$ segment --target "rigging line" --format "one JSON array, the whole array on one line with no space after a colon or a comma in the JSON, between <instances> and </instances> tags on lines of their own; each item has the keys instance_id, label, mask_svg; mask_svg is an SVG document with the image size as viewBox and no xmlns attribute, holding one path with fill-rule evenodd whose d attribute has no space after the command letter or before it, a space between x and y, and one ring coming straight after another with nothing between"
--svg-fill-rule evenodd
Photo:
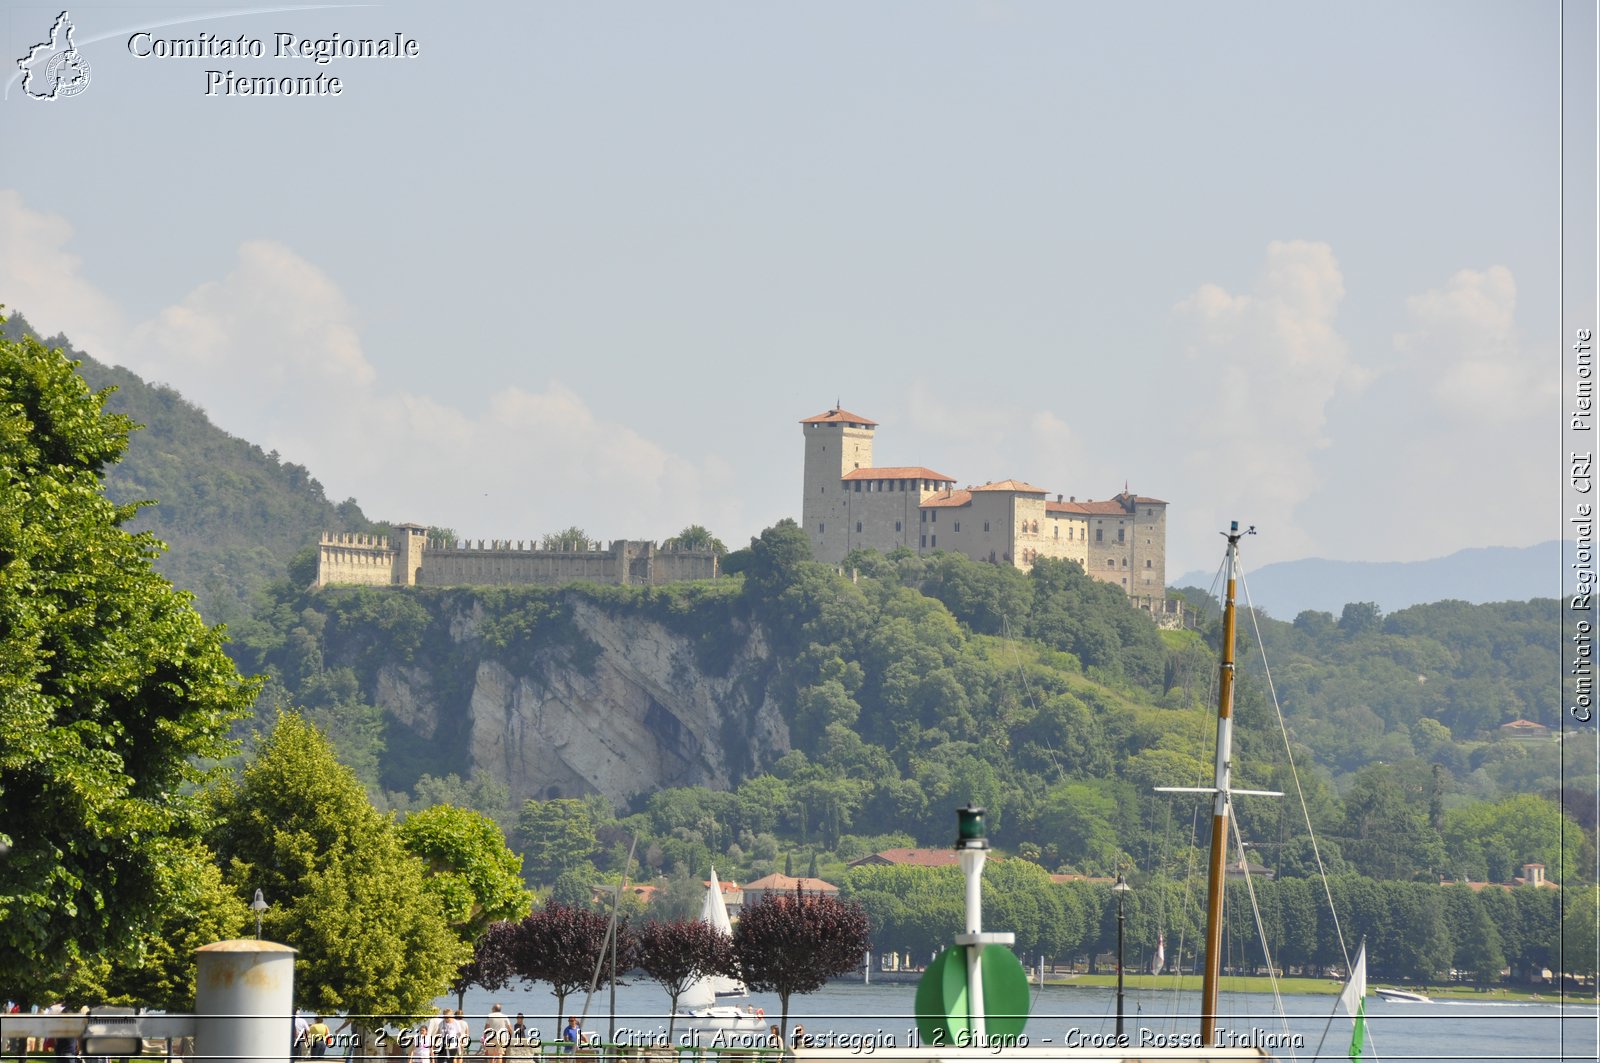
<instances>
[{"instance_id":1,"label":"rigging line","mask_svg":"<svg viewBox=\"0 0 1600 1063\"><path fill-rule=\"evenodd\" d=\"M1240 865L1268 972L1269 982L1280 1022L1285 1035L1285 1042L1289 1047L1291 1059L1295 1059L1293 1043L1283 1005L1276 969L1249 867L1248 859L1240 832L1237 817L1229 817L1228 821L1235 844L1239 853Z\"/></svg>"},{"instance_id":2,"label":"rigging line","mask_svg":"<svg viewBox=\"0 0 1600 1063\"><path fill-rule=\"evenodd\" d=\"M1328 882L1328 877L1310 817L1309 810L1300 781L1283 713L1269 665L1266 658L1264 645L1243 569L1239 573L1240 585L1244 592L1247 608L1263 668L1268 689L1275 712L1297 797L1307 828L1322 885L1347 972L1352 969L1352 962Z\"/></svg>"}]
</instances>

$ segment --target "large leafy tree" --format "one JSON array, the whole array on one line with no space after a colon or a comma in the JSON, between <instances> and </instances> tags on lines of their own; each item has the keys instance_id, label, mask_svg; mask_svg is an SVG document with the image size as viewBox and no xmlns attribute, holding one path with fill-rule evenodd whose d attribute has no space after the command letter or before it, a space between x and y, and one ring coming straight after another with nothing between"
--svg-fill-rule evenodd
<instances>
[{"instance_id":1,"label":"large leafy tree","mask_svg":"<svg viewBox=\"0 0 1600 1063\"><path fill-rule=\"evenodd\" d=\"M758 903L746 906L734 933L734 945L741 977L751 989L777 993L781 1001L781 1031L786 1041L791 996L819 990L829 979L846 973L858 966L872 945L866 912L860 905L826 896L804 894L797 890L795 894L767 894Z\"/></svg>"},{"instance_id":2,"label":"large leafy tree","mask_svg":"<svg viewBox=\"0 0 1600 1063\"><path fill-rule=\"evenodd\" d=\"M639 929L636 939L636 960L638 968L666 991L669 997L668 1041L672 1037L680 994L692 983L702 978L733 974L736 967L732 940L723 932L698 918L668 921L648 921Z\"/></svg>"},{"instance_id":3,"label":"large leafy tree","mask_svg":"<svg viewBox=\"0 0 1600 1063\"><path fill-rule=\"evenodd\" d=\"M213 846L226 863L226 876L243 897L261 888L269 906L263 921L263 933L298 949L296 1001L306 1007L379 1015L418 1014L444 990L471 950L451 929L437 894L426 887L424 862L404 849L392 821L374 810L354 772L339 763L325 737L297 714L285 714L279 719L238 782L219 787Z\"/></svg>"},{"instance_id":4,"label":"large leafy tree","mask_svg":"<svg viewBox=\"0 0 1600 1063\"><path fill-rule=\"evenodd\" d=\"M594 814L587 802L577 799L564 798L543 801L531 800L526 802L518 816L516 833L524 855L524 870L531 881L538 884L552 883L565 871L588 866L590 858L600 850Z\"/></svg>"},{"instance_id":5,"label":"large leafy tree","mask_svg":"<svg viewBox=\"0 0 1600 1063\"><path fill-rule=\"evenodd\" d=\"M63 971L105 957L137 964L137 957L118 955L182 903L202 806L192 794L202 760L226 754L228 725L246 711L254 694L222 650L222 631L207 628L189 601L151 568L162 547L150 534L130 534L124 527L139 507L113 504L102 491L105 473L125 452L131 421L104 411L106 393L92 393L69 360L30 337L0 341L0 829L10 857L0 862L0 981L25 998L46 993Z\"/></svg>"},{"instance_id":6,"label":"large leafy tree","mask_svg":"<svg viewBox=\"0 0 1600 1063\"><path fill-rule=\"evenodd\" d=\"M470 945L494 922L519 919L530 911L533 899L522 883L522 859L509 849L497 824L481 812L450 805L437 805L409 815L400 825L400 839L407 850L421 858L428 868L427 886L440 896L449 924Z\"/></svg>"}]
</instances>

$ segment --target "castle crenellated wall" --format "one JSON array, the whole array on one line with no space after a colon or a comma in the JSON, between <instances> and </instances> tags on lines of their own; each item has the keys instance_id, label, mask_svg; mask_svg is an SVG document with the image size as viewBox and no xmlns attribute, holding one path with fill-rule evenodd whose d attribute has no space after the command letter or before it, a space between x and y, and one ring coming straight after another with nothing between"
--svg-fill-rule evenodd
<instances>
[{"instance_id":1,"label":"castle crenellated wall","mask_svg":"<svg viewBox=\"0 0 1600 1063\"><path fill-rule=\"evenodd\" d=\"M328 533L324 532L319 543L318 585L343 584L388 586L395 583L397 550L391 547L387 537L358 533Z\"/></svg>"},{"instance_id":2,"label":"castle crenellated wall","mask_svg":"<svg viewBox=\"0 0 1600 1063\"><path fill-rule=\"evenodd\" d=\"M421 525L401 525L401 546L391 547L386 538L355 534L324 534L319 545L319 571L317 585L340 584L388 586L422 585L434 587L552 585L581 582L617 585L654 585L696 579L715 579L720 573L719 559L712 551L663 549L653 542L618 540L608 548L551 551L537 548L537 540L465 540L449 546L429 545Z\"/></svg>"}]
</instances>

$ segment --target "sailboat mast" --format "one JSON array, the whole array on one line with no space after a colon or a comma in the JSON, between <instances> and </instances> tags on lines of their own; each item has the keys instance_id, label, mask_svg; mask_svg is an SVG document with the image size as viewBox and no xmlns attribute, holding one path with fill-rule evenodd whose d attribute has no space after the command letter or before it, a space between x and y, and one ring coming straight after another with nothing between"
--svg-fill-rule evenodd
<instances>
[{"instance_id":1,"label":"sailboat mast","mask_svg":"<svg viewBox=\"0 0 1600 1063\"><path fill-rule=\"evenodd\" d=\"M1214 775L1214 803L1209 857L1206 957L1202 991L1202 1046L1211 1047L1216 1044L1218 996L1222 950L1224 884L1231 782L1231 737L1235 673L1236 609L1236 567L1238 543L1242 535L1237 521L1233 521L1227 534L1226 576Z\"/></svg>"}]
</instances>

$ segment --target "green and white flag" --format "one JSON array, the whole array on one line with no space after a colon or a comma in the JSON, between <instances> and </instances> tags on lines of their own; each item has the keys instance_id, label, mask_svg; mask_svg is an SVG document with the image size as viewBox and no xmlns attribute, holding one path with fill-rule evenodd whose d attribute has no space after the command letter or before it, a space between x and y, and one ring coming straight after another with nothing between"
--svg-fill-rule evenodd
<instances>
[{"instance_id":1,"label":"green and white flag","mask_svg":"<svg viewBox=\"0 0 1600 1063\"><path fill-rule=\"evenodd\" d=\"M1356 1061L1361 1058L1366 1034L1365 1019L1366 968L1365 945L1363 941L1353 967L1350 979L1340 998L1343 1006L1354 1022L1349 1058Z\"/></svg>"}]
</instances>

